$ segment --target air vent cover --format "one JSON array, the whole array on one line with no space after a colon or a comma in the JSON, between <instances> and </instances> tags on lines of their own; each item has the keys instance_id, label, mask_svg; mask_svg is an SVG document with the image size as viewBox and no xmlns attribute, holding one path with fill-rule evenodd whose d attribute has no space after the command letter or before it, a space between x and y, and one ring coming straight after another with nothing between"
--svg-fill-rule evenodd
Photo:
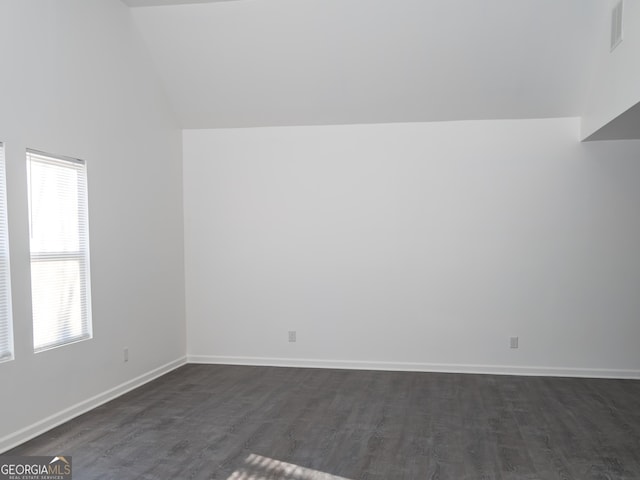
<instances>
[{"instance_id":1,"label":"air vent cover","mask_svg":"<svg viewBox=\"0 0 640 480\"><path fill-rule=\"evenodd\" d=\"M612 51L621 43L623 35L622 25L623 13L623 0L619 0L615 5L612 10L611 23L611 45L610 49Z\"/></svg>"}]
</instances>

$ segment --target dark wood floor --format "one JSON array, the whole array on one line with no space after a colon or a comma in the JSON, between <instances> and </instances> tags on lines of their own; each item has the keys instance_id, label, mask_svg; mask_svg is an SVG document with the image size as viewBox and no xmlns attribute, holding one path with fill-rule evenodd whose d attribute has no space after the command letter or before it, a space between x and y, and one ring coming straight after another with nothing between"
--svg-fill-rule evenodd
<instances>
[{"instance_id":1,"label":"dark wood floor","mask_svg":"<svg viewBox=\"0 0 640 480\"><path fill-rule=\"evenodd\" d=\"M65 424L17 448L6 455L73 455L74 480L97 479L216 479L227 480L450 479L459 480L500 479L577 479L640 479L640 381L614 380L305 369L198 365L188 365Z\"/></svg>"}]
</instances>

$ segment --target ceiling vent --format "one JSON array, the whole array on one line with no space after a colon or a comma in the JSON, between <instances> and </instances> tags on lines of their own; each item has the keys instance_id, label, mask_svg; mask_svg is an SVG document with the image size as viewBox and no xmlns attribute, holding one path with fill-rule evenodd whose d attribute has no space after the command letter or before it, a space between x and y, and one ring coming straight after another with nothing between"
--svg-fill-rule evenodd
<instances>
[{"instance_id":1,"label":"ceiling vent","mask_svg":"<svg viewBox=\"0 0 640 480\"><path fill-rule=\"evenodd\" d=\"M615 5L612 10L611 21L611 45L610 50L612 51L622 42L623 34L622 24L623 14L623 0L619 0Z\"/></svg>"}]
</instances>

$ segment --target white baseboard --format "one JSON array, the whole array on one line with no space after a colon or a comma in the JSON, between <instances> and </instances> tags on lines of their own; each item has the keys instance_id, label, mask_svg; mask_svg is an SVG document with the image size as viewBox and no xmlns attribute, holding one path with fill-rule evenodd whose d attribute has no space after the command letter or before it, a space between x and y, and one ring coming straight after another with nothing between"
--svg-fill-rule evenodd
<instances>
[{"instance_id":1,"label":"white baseboard","mask_svg":"<svg viewBox=\"0 0 640 480\"><path fill-rule=\"evenodd\" d=\"M53 428L116 398L177 368L187 363L186 357L182 357L159 367L81 402L4 437L0 438L0 453L5 452Z\"/></svg>"},{"instance_id":2,"label":"white baseboard","mask_svg":"<svg viewBox=\"0 0 640 480\"><path fill-rule=\"evenodd\" d=\"M187 355L188 363L287 367L320 368L364 370L403 371L453 373L482 374L532 376L573 377L627 379L640 379L640 370L555 367L525 366L451 364L427 363L356 361L286 358L223 356L197 355Z\"/></svg>"}]
</instances>

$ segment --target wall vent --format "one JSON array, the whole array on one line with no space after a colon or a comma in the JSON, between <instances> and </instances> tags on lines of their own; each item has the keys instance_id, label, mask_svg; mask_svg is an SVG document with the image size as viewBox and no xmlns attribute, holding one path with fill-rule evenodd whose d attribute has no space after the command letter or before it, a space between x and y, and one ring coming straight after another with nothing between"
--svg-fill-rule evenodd
<instances>
[{"instance_id":1,"label":"wall vent","mask_svg":"<svg viewBox=\"0 0 640 480\"><path fill-rule=\"evenodd\" d=\"M623 27L622 23L623 17L623 0L618 0L612 10L611 21L611 44L610 51L612 51L622 42L623 36Z\"/></svg>"}]
</instances>

